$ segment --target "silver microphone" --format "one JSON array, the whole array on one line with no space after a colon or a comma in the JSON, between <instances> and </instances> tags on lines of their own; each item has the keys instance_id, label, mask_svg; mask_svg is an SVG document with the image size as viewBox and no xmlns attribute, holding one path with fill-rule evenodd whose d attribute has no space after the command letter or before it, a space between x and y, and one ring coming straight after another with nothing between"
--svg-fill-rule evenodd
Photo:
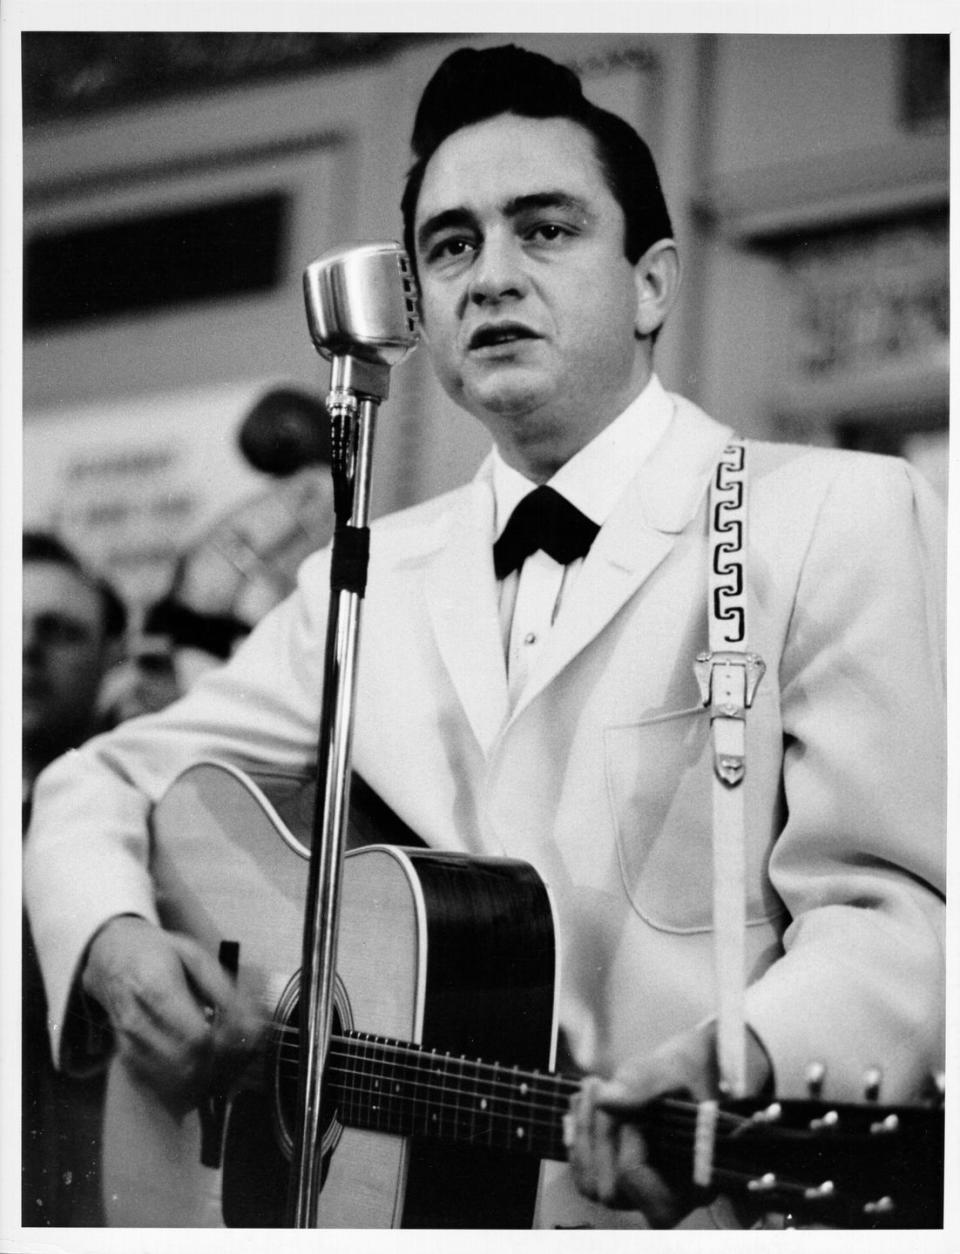
<instances>
[{"instance_id":1,"label":"silver microphone","mask_svg":"<svg viewBox=\"0 0 960 1254\"><path fill-rule=\"evenodd\" d=\"M342 393L371 397L380 402L388 396L389 370L401 362L415 347L420 337L416 287L405 250L393 241L348 244L326 252L306 268L303 281L308 327L317 352L332 362L331 395Z\"/></svg>"}]
</instances>

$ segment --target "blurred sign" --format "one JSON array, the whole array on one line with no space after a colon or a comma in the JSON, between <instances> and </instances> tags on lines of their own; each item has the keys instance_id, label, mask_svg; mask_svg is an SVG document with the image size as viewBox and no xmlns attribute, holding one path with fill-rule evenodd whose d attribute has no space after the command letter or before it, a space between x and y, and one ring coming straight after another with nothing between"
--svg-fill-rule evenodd
<instances>
[{"instance_id":1,"label":"blurred sign","mask_svg":"<svg viewBox=\"0 0 960 1254\"><path fill-rule=\"evenodd\" d=\"M262 486L263 479L247 465L236 445L236 430L247 409L270 382L259 382L132 398L107 404L24 414L24 524L54 529L96 566L103 570L134 605L143 605L164 593L172 573L175 559L186 543L218 514Z\"/></svg>"},{"instance_id":2,"label":"blurred sign","mask_svg":"<svg viewBox=\"0 0 960 1254\"><path fill-rule=\"evenodd\" d=\"M912 360L946 358L949 345L949 239L946 213L923 220L849 229L802 241L790 249L785 259L792 279L795 367L801 378L816 379L865 371Z\"/></svg>"}]
</instances>

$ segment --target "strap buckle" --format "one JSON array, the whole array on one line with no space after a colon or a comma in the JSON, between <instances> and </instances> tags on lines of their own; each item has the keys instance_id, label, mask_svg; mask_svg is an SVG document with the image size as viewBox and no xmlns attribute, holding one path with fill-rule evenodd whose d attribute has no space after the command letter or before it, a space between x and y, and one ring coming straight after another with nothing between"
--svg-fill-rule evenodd
<instances>
[{"instance_id":1,"label":"strap buckle","mask_svg":"<svg viewBox=\"0 0 960 1254\"><path fill-rule=\"evenodd\" d=\"M703 704L711 706L711 719L718 716L744 718L745 710L751 707L760 681L765 673L766 665L758 654L733 651L719 651L698 653L694 666Z\"/></svg>"},{"instance_id":2,"label":"strap buckle","mask_svg":"<svg viewBox=\"0 0 960 1254\"><path fill-rule=\"evenodd\" d=\"M714 732L714 770L721 782L731 787L738 785L745 775L745 711L752 706L757 689L767 667L758 654L733 651L718 651L698 653L693 668L700 689L702 704L710 707L710 717Z\"/></svg>"}]
</instances>

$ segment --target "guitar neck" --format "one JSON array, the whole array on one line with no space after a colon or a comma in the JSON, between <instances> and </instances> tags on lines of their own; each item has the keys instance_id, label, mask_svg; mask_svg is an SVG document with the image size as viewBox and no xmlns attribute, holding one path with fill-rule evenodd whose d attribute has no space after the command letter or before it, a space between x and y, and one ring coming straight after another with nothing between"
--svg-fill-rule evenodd
<instances>
[{"instance_id":1,"label":"guitar neck","mask_svg":"<svg viewBox=\"0 0 960 1254\"><path fill-rule=\"evenodd\" d=\"M416 1046L359 1033L352 1033L333 1039L326 1076L343 1124L401 1135L422 1135L486 1146L493 1149L558 1160L566 1159L561 1121L579 1084L565 1077L427 1051Z\"/></svg>"},{"instance_id":2,"label":"guitar neck","mask_svg":"<svg viewBox=\"0 0 960 1254\"><path fill-rule=\"evenodd\" d=\"M645 1106L639 1120L653 1160L667 1175L759 1200L765 1197L786 1209L824 1221L865 1226L935 1227L942 1210L943 1110L917 1107L827 1106L818 1101L701 1103L666 1097ZM329 1099L344 1125L399 1135L446 1139L541 1159L566 1160L562 1122L579 1082L562 1076L444 1054L406 1043L354 1032L333 1038L326 1073ZM913 1178L912 1188L901 1192L900 1181Z\"/></svg>"},{"instance_id":3,"label":"guitar neck","mask_svg":"<svg viewBox=\"0 0 960 1254\"><path fill-rule=\"evenodd\" d=\"M485 1146L498 1151L560 1161L568 1158L563 1138L563 1119L580 1082L557 1074L485 1062L357 1032L333 1038L326 1076L332 1101L343 1124L397 1135L430 1137ZM664 1097L645 1106L641 1123L657 1162L689 1174L698 1133L702 1141L701 1107L693 1102ZM749 1114L726 1113L722 1120L708 1119L715 1172L722 1173L725 1143L753 1122Z\"/></svg>"}]
</instances>

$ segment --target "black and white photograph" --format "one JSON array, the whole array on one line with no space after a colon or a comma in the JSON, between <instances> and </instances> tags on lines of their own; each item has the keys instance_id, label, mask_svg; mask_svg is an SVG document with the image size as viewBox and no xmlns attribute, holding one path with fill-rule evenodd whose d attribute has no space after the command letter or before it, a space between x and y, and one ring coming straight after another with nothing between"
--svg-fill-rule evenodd
<instances>
[{"instance_id":1,"label":"black and white photograph","mask_svg":"<svg viewBox=\"0 0 960 1254\"><path fill-rule=\"evenodd\" d=\"M957 1251L957 919L947 909L949 817L958 813L948 771L951 17L948 5L652 5L90 4L19 0L2 8L2 792L4 822L3 891L0 1251L22 1254L316 1249L306 1229L335 1228L333 1250L435 1251L511 1248L634 1249L637 1229L664 1250L759 1249Z\"/></svg>"}]
</instances>

